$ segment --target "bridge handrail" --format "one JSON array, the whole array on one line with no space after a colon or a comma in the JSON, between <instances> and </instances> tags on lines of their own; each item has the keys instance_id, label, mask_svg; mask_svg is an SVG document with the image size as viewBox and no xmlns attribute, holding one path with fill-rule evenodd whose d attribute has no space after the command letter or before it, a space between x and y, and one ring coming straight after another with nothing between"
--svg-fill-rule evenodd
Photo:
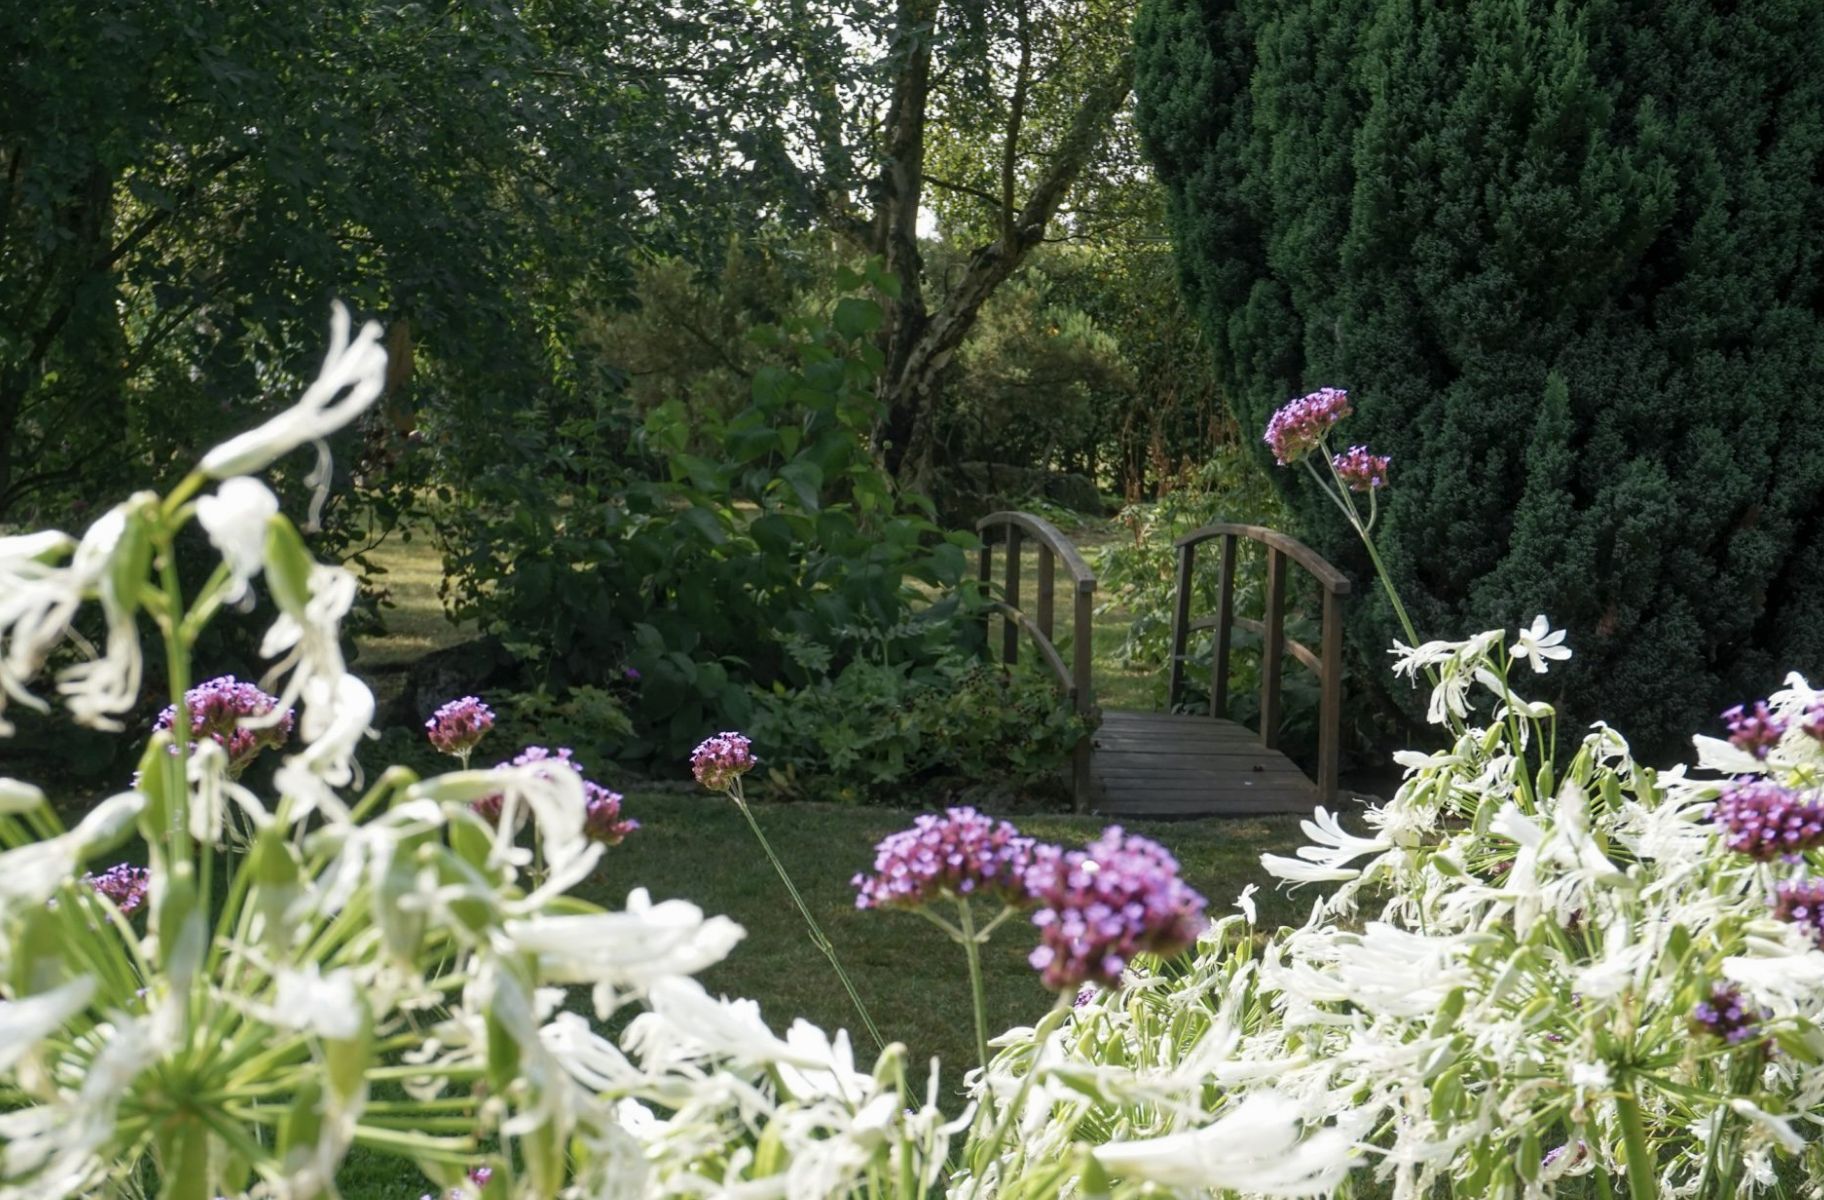
<instances>
[{"instance_id":1,"label":"bridge handrail","mask_svg":"<svg viewBox=\"0 0 1824 1200\"><path fill-rule=\"evenodd\" d=\"M1009 665L1017 663L1020 633L1024 629L1057 679L1075 712L1087 718L1095 712L1092 664L1095 575L1070 540L1050 522L1034 514L1002 510L981 518L975 526L981 538L978 578L986 590L993 582L993 551L997 541L1003 548L1003 574L1000 598L992 607L1003 615L1002 661ZM1056 567L1061 562L1071 581L1073 661L1068 670L1054 642ZM1039 550L1036 613L1030 616L1020 607L1021 550L1027 539L1036 543ZM1089 800L1091 742L1087 733L1073 754L1073 788L1076 807L1084 811Z\"/></svg>"},{"instance_id":2,"label":"bridge handrail","mask_svg":"<svg viewBox=\"0 0 1824 1200\"><path fill-rule=\"evenodd\" d=\"M1351 591L1351 581L1317 552L1291 536L1263 526L1218 521L1177 538L1178 564L1168 691L1169 705L1175 708L1182 696L1189 632L1214 628L1216 640L1211 666L1211 715L1222 718L1228 710L1228 675L1232 628L1239 626L1262 635L1260 736L1263 747L1278 747L1283 659L1287 652L1312 671L1320 682L1319 743L1316 787L1318 803L1333 804L1338 786L1342 689L1342 597ZM1286 561L1296 561L1323 589L1320 654L1285 636ZM1268 571L1263 621L1236 616L1233 599L1237 539L1256 541L1266 547ZM1217 615L1193 620L1190 609L1197 546L1221 539Z\"/></svg>"},{"instance_id":3,"label":"bridge handrail","mask_svg":"<svg viewBox=\"0 0 1824 1200\"><path fill-rule=\"evenodd\" d=\"M1218 522L1203 526L1179 537L1174 544L1180 549L1224 536L1240 536L1275 548L1303 566L1323 587L1340 595L1350 593L1353 584L1344 574L1306 544L1286 534L1268 527L1247 524Z\"/></svg>"},{"instance_id":4,"label":"bridge handrail","mask_svg":"<svg viewBox=\"0 0 1824 1200\"><path fill-rule=\"evenodd\" d=\"M985 534L990 528L1010 526L1016 527L1030 534L1063 562L1078 591L1094 591L1096 586L1095 575L1068 537L1049 521L1037 515L1018 511L997 511L981 518L976 525L978 534Z\"/></svg>"}]
</instances>

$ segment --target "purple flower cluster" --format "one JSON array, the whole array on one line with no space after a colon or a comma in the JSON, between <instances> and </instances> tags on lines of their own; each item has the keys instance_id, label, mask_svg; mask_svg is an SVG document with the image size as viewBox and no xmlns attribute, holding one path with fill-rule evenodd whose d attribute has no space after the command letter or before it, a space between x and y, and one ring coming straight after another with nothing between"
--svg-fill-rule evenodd
<instances>
[{"instance_id":1,"label":"purple flower cluster","mask_svg":"<svg viewBox=\"0 0 1824 1200\"><path fill-rule=\"evenodd\" d=\"M1824 844L1824 805L1769 780L1745 778L1728 783L1714 805L1713 818L1725 831L1725 845L1730 849L1760 861L1770 861Z\"/></svg>"},{"instance_id":2,"label":"purple flower cluster","mask_svg":"<svg viewBox=\"0 0 1824 1200\"><path fill-rule=\"evenodd\" d=\"M994 820L969 807L956 807L941 816L925 813L916 818L913 827L890 835L877 845L873 876L858 874L852 878L858 908L915 908L944 897L993 897L1011 905L1030 902L1024 876L1033 859L1034 842L1008 822Z\"/></svg>"},{"instance_id":3,"label":"purple flower cluster","mask_svg":"<svg viewBox=\"0 0 1824 1200\"><path fill-rule=\"evenodd\" d=\"M200 683L185 692L185 703L190 719L190 732L193 739L209 738L222 747L228 757L230 774L237 775L264 749L281 747L290 737L295 719L289 709L272 724L250 729L241 723L247 719L268 716L279 704L278 699L250 683L240 681L230 674ZM177 706L167 706L154 723L154 730L168 730L176 723Z\"/></svg>"},{"instance_id":4,"label":"purple flower cluster","mask_svg":"<svg viewBox=\"0 0 1824 1200\"><path fill-rule=\"evenodd\" d=\"M1280 465L1293 464L1317 447L1328 429L1353 412L1345 389L1324 388L1288 403L1280 408L1269 421L1264 440L1272 449Z\"/></svg>"},{"instance_id":5,"label":"purple flower cluster","mask_svg":"<svg viewBox=\"0 0 1824 1200\"><path fill-rule=\"evenodd\" d=\"M123 915L131 915L145 902L150 882L150 873L146 869L128 864L117 864L98 875L90 874L84 876L84 882L115 905Z\"/></svg>"},{"instance_id":6,"label":"purple flower cluster","mask_svg":"<svg viewBox=\"0 0 1824 1200\"><path fill-rule=\"evenodd\" d=\"M495 715L489 706L475 696L465 696L441 705L425 723L428 738L435 748L446 755L465 757L495 724Z\"/></svg>"},{"instance_id":7,"label":"purple flower cluster","mask_svg":"<svg viewBox=\"0 0 1824 1200\"><path fill-rule=\"evenodd\" d=\"M1727 725L1729 743L1760 760L1765 760L1769 752L1777 746L1787 729L1784 720L1770 711L1765 701L1757 701L1750 710L1739 704L1720 714Z\"/></svg>"},{"instance_id":8,"label":"purple flower cluster","mask_svg":"<svg viewBox=\"0 0 1824 1200\"><path fill-rule=\"evenodd\" d=\"M1799 879L1781 882L1776 888L1774 911L1777 918L1803 927L1815 943L1824 948L1824 879Z\"/></svg>"},{"instance_id":9,"label":"purple flower cluster","mask_svg":"<svg viewBox=\"0 0 1824 1200\"><path fill-rule=\"evenodd\" d=\"M640 828L637 821L622 816L623 796L584 777L582 781L585 800L584 836L610 846L618 845L630 833ZM526 766L545 762L562 763L580 776L584 776L584 768L567 746L553 749L536 745L527 747L509 761L496 764L497 768ZM489 824L498 825L502 817L504 795L494 793L472 801L471 808Z\"/></svg>"},{"instance_id":10,"label":"purple flower cluster","mask_svg":"<svg viewBox=\"0 0 1824 1200\"><path fill-rule=\"evenodd\" d=\"M1694 1027L1724 1041L1732 1046L1753 1038L1758 1034L1761 1014L1750 1007L1738 988L1731 985L1719 983L1712 987L1710 998L1697 1004L1692 1011L1691 1020Z\"/></svg>"},{"instance_id":11,"label":"purple flower cluster","mask_svg":"<svg viewBox=\"0 0 1824 1200\"><path fill-rule=\"evenodd\" d=\"M584 828L584 837L611 847L620 844L628 834L640 828L636 820L622 818L623 796L586 779L583 784L586 800Z\"/></svg>"},{"instance_id":12,"label":"purple flower cluster","mask_svg":"<svg viewBox=\"0 0 1824 1200\"><path fill-rule=\"evenodd\" d=\"M1333 456L1332 465L1337 475L1352 492L1365 493L1386 486L1390 457L1370 453L1366 447L1357 445Z\"/></svg>"},{"instance_id":13,"label":"purple flower cluster","mask_svg":"<svg viewBox=\"0 0 1824 1200\"><path fill-rule=\"evenodd\" d=\"M691 756L691 769L696 780L707 789L713 791L726 791L742 775L753 768L757 761L753 755L750 740L740 733L725 731L706 739L696 747Z\"/></svg>"},{"instance_id":14,"label":"purple flower cluster","mask_svg":"<svg viewBox=\"0 0 1824 1200\"><path fill-rule=\"evenodd\" d=\"M1815 700L1808 707L1801 720L1800 728L1807 735L1820 743L1824 743L1824 700Z\"/></svg>"},{"instance_id":15,"label":"purple flower cluster","mask_svg":"<svg viewBox=\"0 0 1824 1200\"><path fill-rule=\"evenodd\" d=\"M1027 887L1042 906L1032 917L1041 941L1029 960L1041 973L1045 986L1053 991L1074 990L1089 982L1114 987L1136 953L1175 954L1189 947L1205 927L1205 900L1179 878L1177 861L1162 847L1146 838L1128 835L1115 825L1082 851L1066 851L1054 846L1035 847L1033 864L1026 873Z\"/></svg>"}]
</instances>

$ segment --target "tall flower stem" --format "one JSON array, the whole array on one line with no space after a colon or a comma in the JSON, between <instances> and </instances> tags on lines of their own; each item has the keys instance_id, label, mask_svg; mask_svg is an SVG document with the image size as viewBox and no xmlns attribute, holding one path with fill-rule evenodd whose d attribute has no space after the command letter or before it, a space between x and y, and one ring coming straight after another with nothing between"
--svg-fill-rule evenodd
<instances>
[{"instance_id":1,"label":"tall flower stem","mask_svg":"<svg viewBox=\"0 0 1824 1200\"><path fill-rule=\"evenodd\" d=\"M1366 549L1377 577L1408 640L1407 644L1416 649L1420 644L1420 638L1404 604L1396 589L1371 533L1372 518L1365 522L1356 509L1341 478L1337 476L1335 464L1326 442L1320 440L1319 449L1336 482L1334 489L1324 480L1308 456L1303 460L1318 486L1342 512ZM1426 675L1435 690L1440 681L1435 671L1427 665Z\"/></svg>"},{"instance_id":2,"label":"tall flower stem","mask_svg":"<svg viewBox=\"0 0 1824 1200\"><path fill-rule=\"evenodd\" d=\"M727 792L743 816L807 925L813 944L823 953L843 985L867 1032L877 1047L884 1050L885 1042L853 982L840 961L833 946L768 841L743 796L738 779L731 782Z\"/></svg>"},{"instance_id":3,"label":"tall flower stem","mask_svg":"<svg viewBox=\"0 0 1824 1200\"><path fill-rule=\"evenodd\" d=\"M981 936L977 933L974 923L971 903L967 897L958 900L962 941L966 957L971 988L978 1064L985 1071L988 1064L987 1033L985 992L981 962Z\"/></svg>"},{"instance_id":4,"label":"tall flower stem","mask_svg":"<svg viewBox=\"0 0 1824 1200\"><path fill-rule=\"evenodd\" d=\"M1631 1200L1656 1200L1658 1193L1652 1152L1648 1143L1633 1082L1629 1080L1616 1098L1617 1114L1622 1133L1626 1157L1626 1172Z\"/></svg>"},{"instance_id":5,"label":"tall flower stem","mask_svg":"<svg viewBox=\"0 0 1824 1200\"><path fill-rule=\"evenodd\" d=\"M1039 1070L1044 1051L1052 1035L1072 1008L1072 998L1069 993L1061 993L1053 1007L1039 1023L1035 1031L1032 1060L1011 1103L1001 1115L985 1153L981 1154L973 1165L973 1182L972 1197L981 1197L982 1175L996 1161L1007 1136L1022 1110ZM985 1070L982 1085L985 1096L989 1093Z\"/></svg>"}]
</instances>

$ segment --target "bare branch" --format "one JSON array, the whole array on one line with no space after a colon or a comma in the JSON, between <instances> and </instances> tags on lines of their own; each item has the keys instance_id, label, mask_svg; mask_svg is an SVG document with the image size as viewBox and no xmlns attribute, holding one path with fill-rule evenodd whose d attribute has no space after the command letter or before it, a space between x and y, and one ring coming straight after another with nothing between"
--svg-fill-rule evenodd
<instances>
[{"instance_id":1,"label":"bare branch","mask_svg":"<svg viewBox=\"0 0 1824 1200\"><path fill-rule=\"evenodd\" d=\"M963 184L927 174L922 176L924 182L941 189L981 200L997 212L1002 211L1002 200L989 192Z\"/></svg>"},{"instance_id":2,"label":"bare branch","mask_svg":"<svg viewBox=\"0 0 1824 1200\"><path fill-rule=\"evenodd\" d=\"M1004 244L1012 245L1015 234L1015 187L1019 140L1023 123L1031 74L1032 43L1028 0L1019 0L1017 19L1017 35L1019 46L1019 62L1011 100L1002 156L1001 236Z\"/></svg>"}]
</instances>

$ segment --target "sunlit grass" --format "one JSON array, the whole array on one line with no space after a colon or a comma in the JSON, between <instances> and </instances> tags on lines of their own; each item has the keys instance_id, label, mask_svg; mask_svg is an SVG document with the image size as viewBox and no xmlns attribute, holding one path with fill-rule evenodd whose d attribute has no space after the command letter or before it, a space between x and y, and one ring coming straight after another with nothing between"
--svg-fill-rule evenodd
<instances>
[{"instance_id":1,"label":"sunlit grass","mask_svg":"<svg viewBox=\"0 0 1824 1200\"><path fill-rule=\"evenodd\" d=\"M800 917L732 804L718 797L673 794L630 796L625 808L643 827L608 855L597 877L577 890L581 896L618 909L633 887L647 887L655 898L682 898L737 920L748 933L727 960L699 977L712 992L754 998L776 1032L800 1015L827 1028L859 1028L848 1000L823 957L808 941ZM941 1060L940 1082L956 1111L954 1090L974 1056L969 990L961 952L937 928L912 913L856 911L849 877L871 866L875 842L909 823L912 813L887 809L761 804L756 817L840 955L885 1037L905 1043L915 1065ZM1268 883L1257 862L1260 852L1284 852L1298 840L1295 817L1212 820L1131 827L1164 843L1178 856L1187 879L1210 899L1213 916L1232 911L1232 900L1248 882ZM984 955L986 1001L993 1031L1034 1021L1051 1002L1025 960L1034 943L1030 925L1018 919L1003 927ZM416 1200L424 1191L414 1172L388 1159L357 1153L340 1180L350 1199ZM1077 846L1101 832L1102 821L1070 816L1019 817L1023 831ZM1269 890L1258 895L1263 926L1296 922L1302 918L1303 901ZM858 1044L858 1059L871 1062L872 1054Z\"/></svg>"}]
</instances>

